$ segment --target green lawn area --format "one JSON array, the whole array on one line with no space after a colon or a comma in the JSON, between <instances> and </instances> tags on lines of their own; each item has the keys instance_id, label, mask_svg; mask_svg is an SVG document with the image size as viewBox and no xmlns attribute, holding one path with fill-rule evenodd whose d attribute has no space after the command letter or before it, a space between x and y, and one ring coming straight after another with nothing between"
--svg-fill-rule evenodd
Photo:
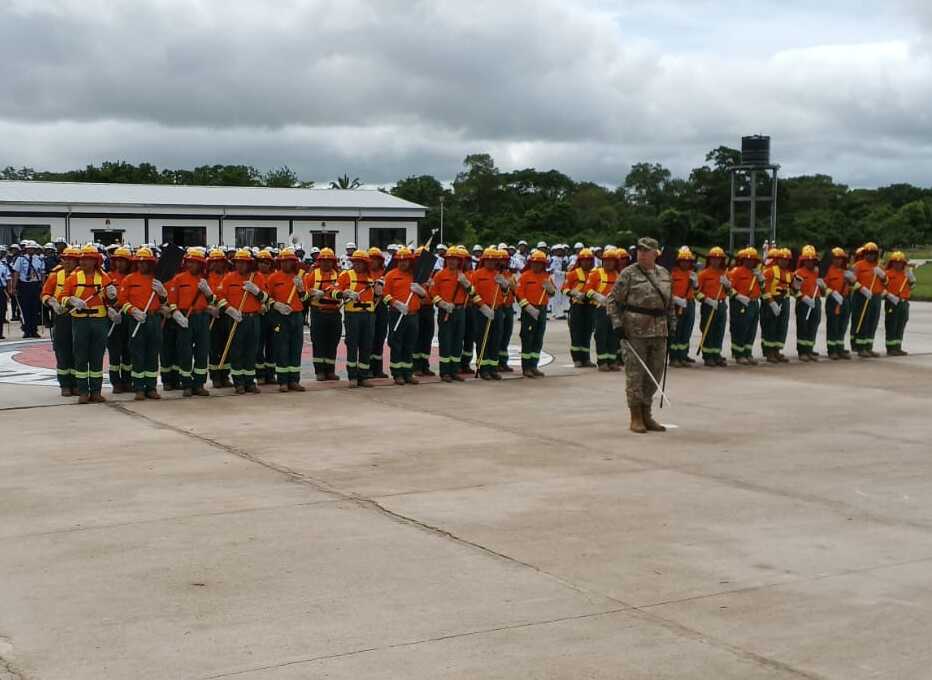
<instances>
[{"instance_id":1,"label":"green lawn area","mask_svg":"<svg viewBox=\"0 0 932 680\"><path fill-rule=\"evenodd\" d=\"M932 262L918 268L915 271L917 279L917 284L912 293L912 298L918 300L932 301Z\"/></svg>"}]
</instances>

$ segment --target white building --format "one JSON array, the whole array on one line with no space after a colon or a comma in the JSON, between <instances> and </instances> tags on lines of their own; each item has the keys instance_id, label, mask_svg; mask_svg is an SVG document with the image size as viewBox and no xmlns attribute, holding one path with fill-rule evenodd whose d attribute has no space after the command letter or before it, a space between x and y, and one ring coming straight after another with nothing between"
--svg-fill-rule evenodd
<instances>
[{"instance_id":1,"label":"white building","mask_svg":"<svg viewBox=\"0 0 932 680\"><path fill-rule=\"evenodd\" d=\"M417 225L427 212L424 207L376 190L352 190L111 184L26 181L0 181L0 243L10 243L27 237L42 242L60 236L70 243L100 242L106 245L117 242L133 245L171 242L181 246L203 245L270 246L300 243L306 247L333 247L339 255L350 240L362 248L417 242Z\"/></svg>"}]
</instances>

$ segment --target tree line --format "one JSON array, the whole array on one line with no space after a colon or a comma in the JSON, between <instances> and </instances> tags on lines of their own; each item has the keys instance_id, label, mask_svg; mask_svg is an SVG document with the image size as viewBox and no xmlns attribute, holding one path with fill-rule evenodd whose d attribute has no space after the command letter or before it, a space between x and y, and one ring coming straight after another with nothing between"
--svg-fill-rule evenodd
<instances>
[{"instance_id":1,"label":"tree line","mask_svg":"<svg viewBox=\"0 0 932 680\"><path fill-rule=\"evenodd\" d=\"M428 207L422 233L439 226L443 207L444 239L468 244L518 240L629 244L638 236L654 236L664 243L704 246L727 243L730 212L731 167L740 162L740 151L722 146L708 152L703 165L692 170L686 178L676 177L659 163L637 162L615 188L587 181L577 181L556 170L541 171L532 168L510 171L499 170L490 154L467 155L461 170L449 186L430 175L408 176L384 191ZM932 189L899 183L873 189L853 189L825 175L818 174L779 179L777 190L777 233L780 244L796 248L807 242L823 248L837 244L850 247L874 239L888 248L932 243ZM223 186L314 187L314 182L300 179L288 165L263 172L249 165L203 165L190 170L160 169L149 163L106 162L79 170L54 172L8 167L0 172L2 179ZM351 190L361 186L361 181L346 174L329 183L330 188ZM768 236L769 216L764 209L758 215L759 241ZM769 195L772 189L767 178L759 176L758 195ZM747 196L751 187L739 181L738 194ZM747 225L748 215L737 213L738 224Z\"/></svg>"}]
</instances>

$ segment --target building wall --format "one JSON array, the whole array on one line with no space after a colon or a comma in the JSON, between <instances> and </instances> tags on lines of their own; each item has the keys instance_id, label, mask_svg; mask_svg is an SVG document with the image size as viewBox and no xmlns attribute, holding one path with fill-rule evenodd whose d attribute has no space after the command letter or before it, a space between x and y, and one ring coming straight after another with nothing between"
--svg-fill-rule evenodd
<instances>
[{"instance_id":1,"label":"building wall","mask_svg":"<svg viewBox=\"0 0 932 680\"><path fill-rule=\"evenodd\" d=\"M38 241L46 238L65 237L65 218L47 217L29 217L13 215L2 215L0 219L0 243L7 244L13 241L31 237ZM28 227L24 233L21 227Z\"/></svg>"},{"instance_id":2,"label":"building wall","mask_svg":"<svg viewBox=\"0 0 932 680\"><path fill-rule=\"evenodd\" d=\"M136 246L145 242L144 235L144 219L122 218L114 216L108 218L70 218L70 233L66 238L69 242L81 244L96 241L94 230L117 232L121 234L119 242Z\"/></svg>"}]
</instances>

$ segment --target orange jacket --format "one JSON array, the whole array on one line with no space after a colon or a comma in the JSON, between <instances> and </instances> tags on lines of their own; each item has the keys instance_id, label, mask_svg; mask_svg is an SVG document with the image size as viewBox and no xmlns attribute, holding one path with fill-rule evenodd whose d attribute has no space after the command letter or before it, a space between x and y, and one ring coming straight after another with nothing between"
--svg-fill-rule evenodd
<instances>
[{"instance_id":1,"label":"orange jacket","mask_svg":"<svg viewBox=\"0 0 932 680\"><path fill-rule=\"evenodd\" d=\"M908 282L906 271L899 271L892 269L887 269L886 272L888 279L886 285L886 290L902 300L910 300L912 287Z\"/></svg>"},{"instance_id":2,"label":"orange jacket","mask_svg":"<svg viewBox=\"0 0 932 680\"><path fill-rule=\"evenodd\" d=\"M545 270L537 273L527 268L519 277L516 293L519 304L522 308L530 304L536 307L545 306L549 303L550 297L544 288L544 284L550 279L550 274Z\"/></svg>"},{"instance_id":3,"label":"orange jacket","mask_svg":"<svg viewBox=\"0 0 932 680\"><path fill-rule=\"evenodd\" d=\"M205 310L209 302L197 287L202 277L193 275L185 270L171 279L166 286L168 293L168 303L172 310L179 310L184 313L197 313Z\"/></svg>"},{"instance_id":4,"label":"orange jacket","mask_svg":"<svg viewBox=\"0 0 932 680\"><path fill-rule=\"evenodd\" d=\"M811 270L805 267L798 267L794 276L801 278L802 282L799 291L800 295L809 297L815 299L817 295L816 291L818 288L817 281L819 277L819 273L817 268Z\"/></svg>"},{"instance_id":5,"label":"orange jacket","mask_svg":"<svg viewBox=\"0 0 932 680\"><path fill-rule=\"evenodd\" d=\"M340 272L336 270L332 270L326 273L318 268L314 268L307 273L304 277L304 283L306 292L305 299L311 299L310 305L322 311L336 312L339 311L339 302L333 298L331 293L336 285ZM325 295L319 299L315 299L307 292L316 289L324 291Z\"/></svg>"},{"instance_id":6,"label":"orange jacket","mask_svg":"<svg viewBox=\"0 0 932 680\"><path fill-rule=\"evenodd\" d=\"M692 286L691 279L692 270L683 270L677 266L673 268L671 272L672 286L672 295L681 298L688 300L694 299L695 291Z\"/></svg>"},{"instance_id":7,"label":"orange jacket","mask_svg":"<svg viewBox=\"0 0 932 680\"><path fill-rule=\"evenodd\" d=\"M511 307L514 305L516 298L515 291L516 281L514 273L508 269L501 272L501 273L505 280L509 282L509 286L506 292L504 292L503 306L507 307Z\"/></svg>"},{"instance_id":8,"label":"orange jacket","mask_svg":"<svg viewBox=\"0 0 932 680\"><path fill-rule=\"evenodd\" d=\"M264 275L259 272L254 272L244 278L235 269L224 276L219 287L215 291L215 295L219 302L218 307L223 308L229 305L245 313L259 313L262 309L262 304L267 298L267 284ZM261 294L259 298L245 291L243 285L250 279L260 290Z\"/></svg>"},{"instance_id":9,"label":"orange jacket","mask_svg":"<svg viewBox=\"0 0 932 680\"><path fill-rule=\"evenodd\" d=\"M870 293L877 294L884 290L884 283L880 278L875 276L874 268L879 265L870 263L866 260L859 260L854 264L853 269L857 279L854 288L856 290L862 287L866 287L870 286Z\"/></svg>"},{"instance_id":10,"label":"orange jacket","mask_svg":"<svg viewBox=\"0 0 932 680\"><path fill-rule=\"evenodd\" d=\"M696 299L701 301L708 297L720 301L724 300L727 296L727 292L721 282L721 277L725 275L725 271L710 267L707 267L698 273L698 290L695 296Z\"/></svg>"},{"instance_id":11,"label":"orange jacket","mask_svg":"<svg viewBox=\"0 0 932 680\"><path fill-rule=\"evenodd\" d=\"M126 275L120 285L118 292L118 302L123 312L128 312L132 306L146 312L154 312L160 310L161 302L157 295L153 295L152 285L153 275L144 275L137 271Z\"/></svg>"},{"instance_id":12,"label":"orange jacket","mask_svg":"<svg viewBox=\"0 0 932 680\"><path fill-rule=\"evenodd\" d=\"M82 299L87 305L87 310L72 310L71 316L85 318L99 318L107 316L104 290L111 282L110 277L104 271L96 270L89 278L81 269L75 269L69 277L65 280L62 295L63 299L74 296Z\"/></svg>"},{"instance_id":13,"label":"orange jacket","mask_svg":"<svg viewBox=\"0 0 932 680\"><path fill-rule=\"evenodd\" d=\"M302 295L297 292L294 282L295 274L290 275L283 272L280 269L267 276L267 287L269 295L272 301L288 304L294 313L303 311Z\"/></svg>"},{"instance_id":14,"label":"orange jacket","mask_svg":"<svg viewBox=\"0 0 932 680\"><path fill-rule=\"evenodd\" d=\"M485 304L494 309L499 308L504 306L504 293L495 278L500 272L496 270L490 270L483 266L471 273L471 279L475 292L473 300L477 305Z\"/></svg>"},{"instance_id":15,"label":"orange jacket","mask_svg":"<svg viewBox=\"0 0 932 680\"><path fill-rule=\"evenodd\" d=\"M585 286L588 280L588 275L580 266L567 272L565 278L562 288L563 293L567 293L571 291L584 292ZM590 304L589 300L584 298L580 300L573 298L571 304Z\"/></svg>"},{"instance_id":16,"label":"orange jacket","mask_svg":"<svg viewBox=\"0 0 932 680\"><path fill-rule=\"evenodd\" d=\"M41 293L41 301L44 305L50 297L54 297L57 301L61 302L65 281L68 276L63 268L57 266L48 276L45 281Z\"/></svg>"},{"instance_id":17,"label":"orange jacket","mask_svg":"<svg viewBox=\"0 0 932 680\"><path fill-rule=\"evenodd\" d=\"M359 300L355 302L348 299L344 307L346 312L374 311L374 295L373 282L369 277L368 273L357 274L356 270L350 269L339 273L336 286L330 293L334 296L339 296L343 291L352 290L359 294Z\"/></svg>"},{"instance_id":18,"label":"orange jacket","mask_svg":"<svg viewBox=\"0 0 932 680\"><path fill-rule=\"evenodd\" d=\"M588 299L592 299L595 293L601 294L607 296L612 290L619 275L618 271L606 272L603 268L599 267L591 270L588 277L584 290Z\"/></svg>"},{"instance_id":19,"label":"orange jacket","mask_svg":"<svg viewBox=\"0 0 932 680\"><path fill-rule=\"evenodd\" d=\"M839 293L844 296L847 296L849 291L849 285L844 277L846 270L830 264L828 271L825 276L824 280L829 291L834 291Z\"/></svg>"},{"instance_id":20,"label":"orange jacket","mask_svg":"<svg viewBox=\"0 0 932 680\"><path fill-rule=\"evenodd\" d=\"M743 295L753 300L760 298L761 294L761 288L753 270L751 270L744 266L737 266L729 271L728 276L732 286L732 293L736 295Z\"/></svg>"},{"instance_id":21,"label":"orange jacket","mask_svg":"<svg viewBox=\"0 0 932 680\"><path fill-rule=\"evenodd\" d=\"M768 265L763 271L765 279L764 288L762 296L765 300L769 301L775 297L779 298L785 296L789 290L792 280L793 274L788 270L783 270L777 265Z\"/></svg>"},{"instance_id":22,"label":"orange jacket","mask_svg":"<svg viewBox=\"0 0 932 680\"><path fill-rule=\"evenodd\" d=\"M444 268L434 274L431 289L433 302L436 303L443 301L457 305L461 305L465 304L469 296L474 295L471 285L469 291L461 285L458 278L460 272ZM470 276L466 273L467 278Z\"/></svg>"},{"instance_id":23,"label":"orange jacket","mask_svg":"<svg viewBox=\"0 0 932 680\"><path fill-rule=\"evenodd\" d=\"M408 304L408 313L415 313L421 308L421 300L419 296L411 292L410 285L414 282L413 271L402 272L399 268L394 268L384 277L383 300L386 305L390 305L395 300Z\"/></svg>"}]
</instances>

